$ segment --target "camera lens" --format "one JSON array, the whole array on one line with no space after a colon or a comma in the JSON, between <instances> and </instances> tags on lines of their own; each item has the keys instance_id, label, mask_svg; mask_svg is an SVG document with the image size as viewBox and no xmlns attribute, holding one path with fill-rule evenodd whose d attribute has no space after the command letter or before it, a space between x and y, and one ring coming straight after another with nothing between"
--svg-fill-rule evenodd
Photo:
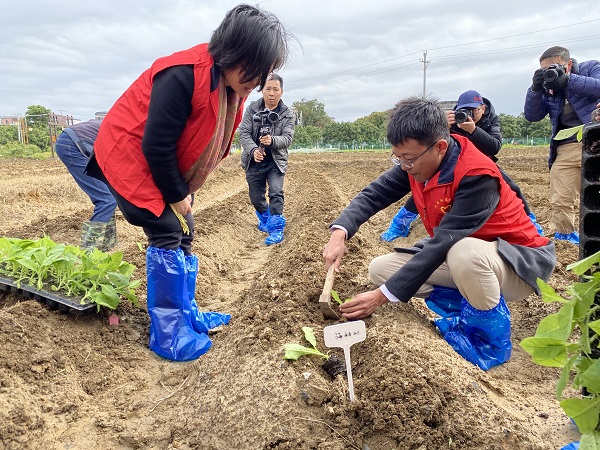
<instances>
[{"instance_id":1,"label":"camera lens","mask_svg":"<svg viewBox=\"0 0 600 450\"><path fill-rule=\"evenodd\" d=\"M467 121L468 116L468 112L463 109L459 109L455 111L454 117L455 121L457 124L461 124Z\"/></svg>"},{"instance_id":2,"label":"camera lens","mask_svg":"<svg viewBox=\"0 0 600 450\"><path fill-rule=\"evenodd\" d=\"M552 69L548 69L543 72L543 78L545 83L550 83L554 81L558 78L559 74L557 70L553 68Z\"/></svg>"}]
</instances>

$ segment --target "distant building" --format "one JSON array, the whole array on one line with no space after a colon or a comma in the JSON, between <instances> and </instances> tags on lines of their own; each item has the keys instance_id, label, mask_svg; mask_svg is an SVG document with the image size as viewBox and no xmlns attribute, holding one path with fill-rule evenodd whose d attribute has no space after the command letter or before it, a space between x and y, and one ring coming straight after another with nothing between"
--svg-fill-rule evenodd
<instances>
[{"instance_id":1,"label":"distant building","mask_svg":"<svg viewBox=\"0 0 600 450\"><path fill-rule=\"evenodd\" d=\"M0 117L0 124L3 125L17 125L19 120L17 116L6 116L4 117Z\"/></svg>"},{"instance_id":2,"label":"distant building","mask_svg":"<svg viewBox=\"0 0 600 450\"><path fill-rule=\"evenodd\" d=\"M456 100L452 100L450 101L440 101L438 102L441 107L445 110L453 110L457 103L457 101Z\"/></svg>"},{"instance_id":3,"label":"distant building","mask_svg":"<svg viewBox=\"0 0 600 450\"><path fill-rule=\"evenodd\" d=\"M107 114L107 111L100 111L95 113L95 117L96 119L100 119L104 118Z\"/></svg>"}]
</instances>

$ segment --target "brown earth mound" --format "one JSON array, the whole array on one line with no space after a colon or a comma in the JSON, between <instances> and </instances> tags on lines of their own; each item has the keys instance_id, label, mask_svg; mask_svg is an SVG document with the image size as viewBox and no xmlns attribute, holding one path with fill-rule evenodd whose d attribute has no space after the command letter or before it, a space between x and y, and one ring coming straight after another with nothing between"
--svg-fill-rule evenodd
<instances>
[{"instance_id":1,"label":"brown earth mound","mask_svg":"<svg viewBox=\"0 0 600 450\"><path fill-rule=\"evenodd\" d=\"M283 359L283 344L304 343L302 326L313 327L321 350L343 359L342 349L325 349L322 328L335 323L324 319L317 304L325 276L322 252L328 238L328 225L359 190L390 165L387 152L292 154L286 182L286 239L278 246L266 247L257 228L238 154L228 157L208 180L195 199L196 236L194 247L200 261L197 297L201 309L229 313L232 322L212 332L213 347L195 362L173 363L160 358L147 348L149 321L145 308L145 235L117 216L118 248L137 269L134 276L144 281L138 291L141 308L124 302L118 307L119 326L108 326L109 311L76 316L12 294L0 295L0 448L13 449L343 449L491 449L556 449L578 438L577 431L563 413L553 395L560 371L536 366L517 343L534 332L539 320L556 309L534 296L511 306L514 352L510 362L484 373L458 356L436 332L422 300L382 308L366 321L367 339L351 348L355 401L350 403L346 373L331 378L318 357L303 357L293 363ZM0 159L0 235L22 238L48 236L59 243L78 244L81 223L89 217L92 206L58 160L36 161ZM353 239L333 287L343 299L372 288L367 278L367 267L372 257L391 251L392 246L377 239L397 210L398 204L372 218ZM503 149L500 164L519 184L543 227L547 228L549 219L547 149ZM578 251L574 245L557 243L559 265L549 283L561 292L575 279L564 267L577 259ZM418 221L410 236L393 244L407 247L426 233Z\"/></svg>"}]
</instances>

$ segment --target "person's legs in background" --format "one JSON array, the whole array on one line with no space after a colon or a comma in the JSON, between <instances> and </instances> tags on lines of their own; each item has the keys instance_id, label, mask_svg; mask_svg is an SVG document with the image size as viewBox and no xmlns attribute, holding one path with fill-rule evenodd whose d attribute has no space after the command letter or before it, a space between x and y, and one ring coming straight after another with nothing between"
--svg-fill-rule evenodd
<instances>
[{"instance_id":1,"label":"person's legs in background","mask_svg":"<svg viewBox=\"0 0 600 450\"><path fill-rule=\"evenodd\" d=\"M266 199L267 179L266 164L251 162L249 168L246 173L246 178L249 190L249 194L250 200L255 209L255 213L258 220L258 229L262 232L268 232L266 224L271 214L269 206Z\"/></svg>"},{"instance_id":2,"label":"person's legs in background","mask_svg":"<svg viewBox=\"0 0 600 450\"><path fill-rule=\"evenodd\" d=\"M552 211L551 221L555 229L555 239L568 241L576 245L579 245L578 221L574 221L575 216L574 211L580 192L581 184L581 158L582 148L580 143L570 143L558 146L557 157L552 166L550 172L550 200Z\"/></svg>"},{"instance_id":3,"label":"person's legs in background","mask_svg":"<svg viewBox=\"0 0 600 450\"><path fill-rule=\"evenodd\" d=\"M115 211L117 204L107 185L101 181L86 174L85 170L90 158L83 155L77 146L67 133L62 133L57 139L55 147L57 155L63 163L77 184L88 196L94 207L93 213L89 221L83 222L80 246L86 250L98 249L104 251L108 251L116 245L117 239L116 232Z\"/></svg>"},{"instance_id":4,"label":"person's legs in background","mask_svg":"<svg viewBox=\"0 0 600 450\"><path fill-rule=\"evenodd\" d=\"M267 176L270 216L267 223L267 230L269 234L265 240L265 244L270 245L280 243L284 238L284 229L286 222L283 212L284 208L284 174L278 168L273 161L268 169Z\"/></svg>"}]
</instances>

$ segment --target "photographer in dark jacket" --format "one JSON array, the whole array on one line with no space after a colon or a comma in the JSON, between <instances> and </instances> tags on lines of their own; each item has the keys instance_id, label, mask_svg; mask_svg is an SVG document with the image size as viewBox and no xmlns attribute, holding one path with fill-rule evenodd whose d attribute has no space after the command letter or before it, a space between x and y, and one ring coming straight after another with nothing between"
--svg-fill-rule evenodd
<instances>
[{"instance_id":1,"label":"photographer in dark jacket","mask_svg":"<svg viewBox=\"0 0 600 450\"><path fill-rule=\"evenodd\" d=\"M550 170L550 203L552 212L551 221L555 231L554 238L579 245L578 223L574 219L574 208L578 203L581 185L581 167L582 147L575 134L561 140L556 139L557 133L562 130L582 125L592 120L592 113L600 99L600 61L594 60L579 63L571 57L569 50L560 46L553 46L545 51L539 58L540 67L534 73L531 86L527 91L524 108L525 119L531 122L538 122L548 115L552 125L552 137L550 144L548 163Z\"/></svg>"},{"instance_id":2,"label":"photographer in dark jacket","mask_svg":"<svg viewBox=\"0 0 600 450\"><path fill-rule=\"evenodd\" d=\"M482 96L475 90L469 90L459 95L458 102L452 110L446 112L450 133L467 137L482 153L491 158L495 162L499 161L496 155L502 147L502 137L499 116L495 113L494 108L490 101ZM411 196L392 220L387 230L380 235L381 240L391 242L399 237L407 237L410 232L412 222L418 218L417 209ZM507 174L502 171L503 178L511 188L523 202L525 211L536 228L539 234L543 236L543 230L537 222L536 216L532 213L519 187Z\"/></svg>"},{"instance_id":3,"label":"photographer in dark jacket","mask_svg":"<svg viewBox=\"0 0 600 450\"><path fill-rule=\"evenodd\" d=\"M239 131L242 148L241 163L245 171L249 189L249 196L257 217L259 230L268 233L264 244L269 245L280 243L284 238L283 233L286 221L283 215L284 201L284 177L288 162L288 148L293 141L295 116L292 110L281 101L283 90L283 80L278 74L270 74L262 91L263 98L252 102L246 109ZM267 186L269 202L266 201Z\"/></svg>"}]
</instances>

